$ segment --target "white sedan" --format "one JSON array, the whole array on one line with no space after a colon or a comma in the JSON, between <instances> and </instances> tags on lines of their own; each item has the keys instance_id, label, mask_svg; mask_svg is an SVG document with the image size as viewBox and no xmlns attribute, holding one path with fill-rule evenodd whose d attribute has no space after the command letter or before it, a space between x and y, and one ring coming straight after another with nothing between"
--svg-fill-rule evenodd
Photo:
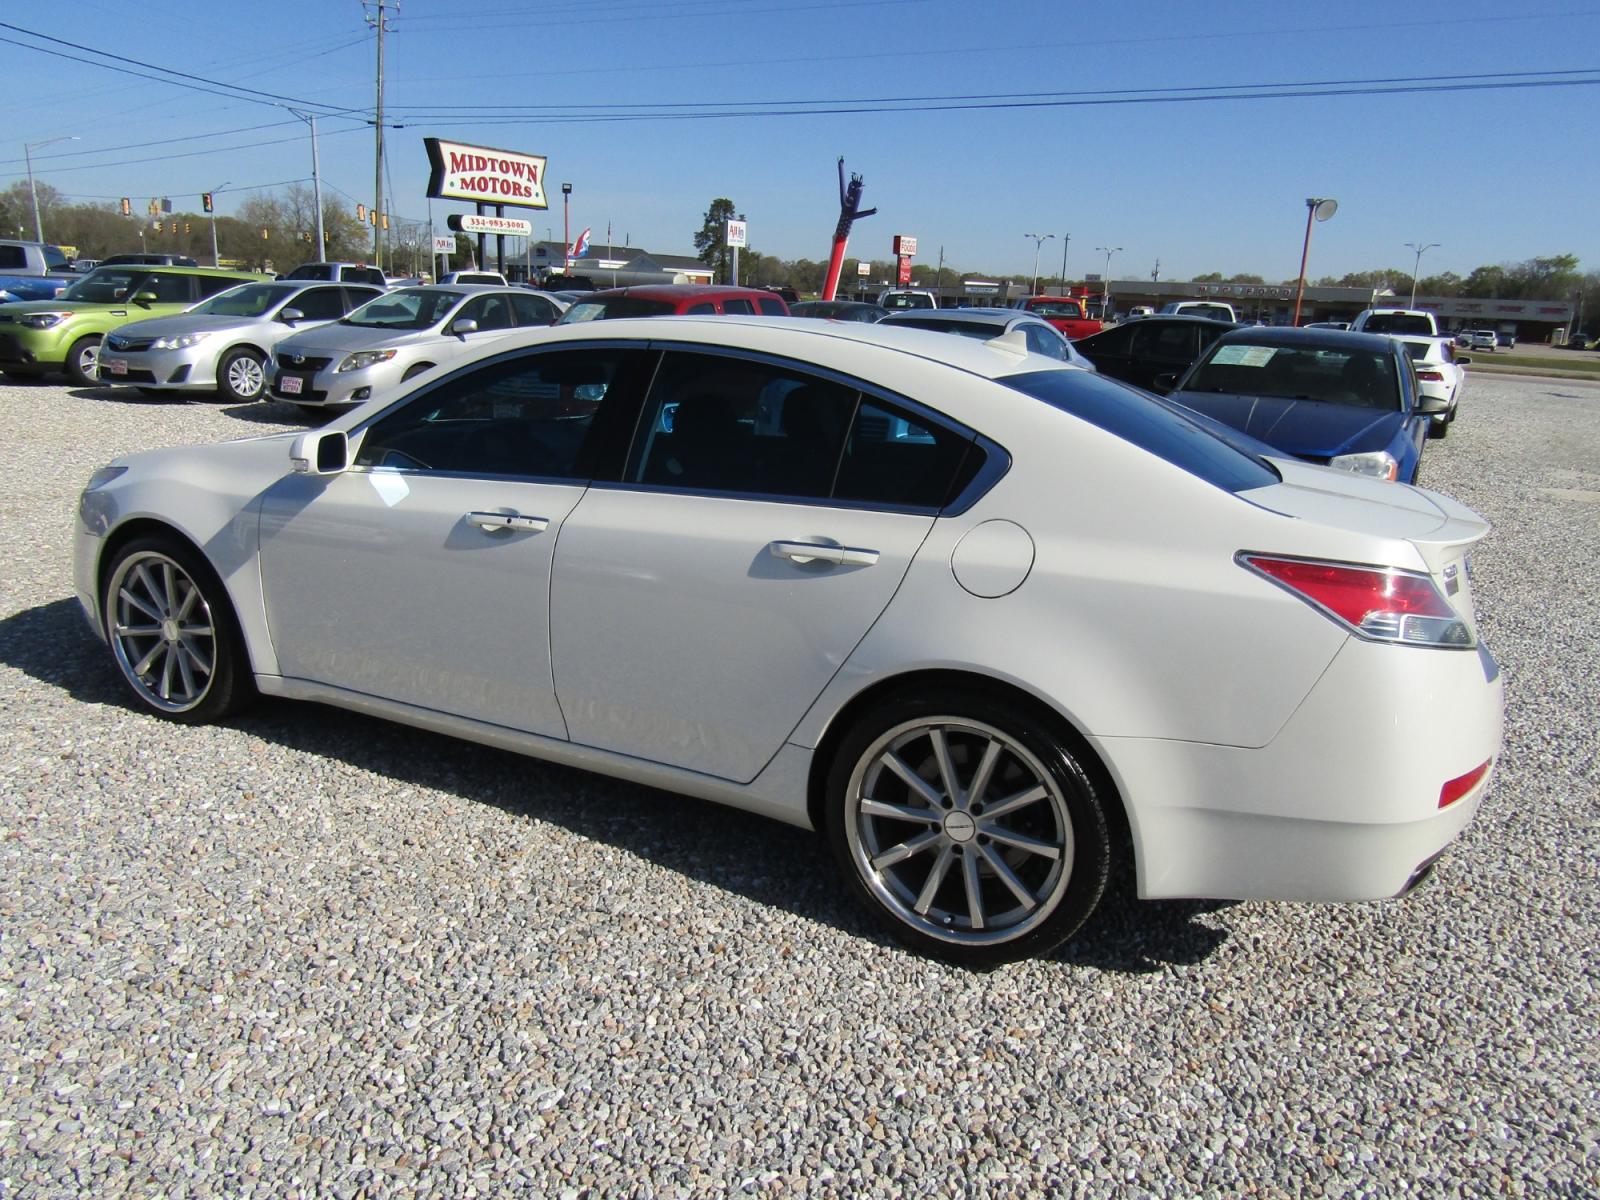
<instances>
[{"instance_id":1,"label":"white sedan","mask_svg":"<svg viewBox=\"0 0 1600 1200\"><path fill-rule=\"evenodd\" d=\"M1472 361L1469 357L1457 354L1453 339L1446 337L1424 337L1396 336L1412 362L1421 396L1445 401L1448 407L1432 416L1429 427L1429 437L1440 438L1446 437L1450 425L1454 422L1465 381L1465 366Z\"/></svg>"},{"instance_id":2,"label":"white sedan","mask_svg":"<svg viewBox=\"0 0 1600 1200\"><path fill-rule=\"evenodd\" d=\"M875 325L661 317L525 332L312 432L129 455L96 472L80 500L75 580L83 607L141 708L181 722L216 721L259 694L319 701L732 805L825 833L848 888L916 949L980 967L1046 951L1074 933L1094 909L1115 863L1128 862L1141 895L1337 901L1399 896L1415 884L1475 814L1501 743L1499 670L1477 635L1465 556L1487 525L1448 497L1259 453L1136 389L994 342Z\"/></svg>"}]
</instances>

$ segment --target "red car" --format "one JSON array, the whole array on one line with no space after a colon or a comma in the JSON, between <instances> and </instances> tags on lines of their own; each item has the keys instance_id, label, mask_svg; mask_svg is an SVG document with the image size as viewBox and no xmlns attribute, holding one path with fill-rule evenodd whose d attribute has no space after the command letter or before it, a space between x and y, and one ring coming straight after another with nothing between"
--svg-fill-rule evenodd
<instances>
[{"instance_id":1,"label":"red car","mask_svg":"<svg viewBox=\"0 0 1600 1200\"><path fill-rule=\"evenodd\" d=\"M1015 306L1042 318L1067 337L1074 340L1098 333L1104 328L1103 321L1087 318L1082 301L1073 298L1053 296L1031 296L1017 302Z\"/></svg>"},{"instance_id":2,"label":"red car","mask_svg":"<svg viewBox=\"0 0 1600 1200\"><path fill-rule=\"evenodd\" d=\"M771 291L727 285L666 284L628 287L592 293L571 305L558 323L569 324L599 319L675 315L756 315L789 316L788 307L782 297Z\"/></svg>"}]
</instances>

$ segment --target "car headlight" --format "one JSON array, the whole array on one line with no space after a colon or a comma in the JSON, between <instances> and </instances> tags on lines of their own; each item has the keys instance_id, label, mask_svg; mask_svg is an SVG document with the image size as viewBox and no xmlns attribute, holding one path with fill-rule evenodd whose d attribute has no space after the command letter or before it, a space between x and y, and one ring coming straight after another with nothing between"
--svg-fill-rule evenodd
<instances>
[{"instance_id":1,"label":"car headlight","mask_svg":"<svg viewBox=\"0 0 1600 1200\"><path fill-rule=\"evenodd\" d=\"M106 485L125 474L128 468L124 466L108 465L94 470L83 491L93 491Z\"/></svg>"},{"instance_id":2,"label":"car headlight","mask_svg":"<svg viewBox=\"0 0 1600 1200\"><path fill-rule=\"evenodd\" d=\"M187 348L197 344L211 335L211 331L198 331L185 334L159 337L152 343L152 348L158 350L174 350Z\"/></svg>"},{"instance_id":3,"label":"car headlight","mask_svg":"<svg viewBox=\"0 0 1600 1200\"><path fill-rule=\"evenodd\" d=\"M354 352L346 356L336 368L336 372L344 372L362 369L394 358L397 352L391 349L387 350Z\"/></svg>"},{"instance_id":4,"label":"car headlight","mask_svg":"<svg viewBox=\"0 0 1600 1200\"><path fill-rule=\"evenodd\" d=\"M1329 466L1365 476L1390 480L1397 479L1398 464L1396 459L1386 451L1377 451L1337 456L1330 460Z\"/></svg>"},{"instance_id":5,"label":"car headlight","mask_svg":"<svg viewBox=\"0 0 1600 1200\"><path fill-rule=\"evenodd\" d=\"M65 320L73 314L69 312L34 312L21 317L19 323L27 327L38 329L46 329L51 328Z\"/></svg>"}]
</instances>

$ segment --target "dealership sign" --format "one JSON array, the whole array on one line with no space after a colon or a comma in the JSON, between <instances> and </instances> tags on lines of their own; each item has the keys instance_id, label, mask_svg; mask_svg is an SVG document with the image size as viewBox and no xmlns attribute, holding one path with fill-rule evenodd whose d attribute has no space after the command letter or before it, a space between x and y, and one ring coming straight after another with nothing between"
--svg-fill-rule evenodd
<instances>
[{"instance_id":1,"label":"dealership sign","mask_svg":"<svg viewBox=\"0 0 1600 1200\"><path fill-rule=\"evenodd\" d=\"M541 209L548 208L544 187L547 157L491 148L455 143L436 138L423 138L432 168L427 193L430 198L463 200L486 204L509 205Z\"/></svg>"},{"instance_id":2,"label":"dealership sign","mask_svg":"<svg viewBox=\"0 0 1600 1200\"><path fill-rule=\"evenodd\" d=\"M466 214L451 214L447 219L448 227L463 233L472 234L489 234L530 236L533 228L531 222L520 219L486 215Z\"/></svg>"},{"instance_id":3,"label":"dealership sign","mask_svg":"<svg viewBox=\"0 0 1600 1200\"><path fill-rule=\"evenodd\" d=\"M746 221L729 219L726 223L726 246L730 248L745 248L748 244L748 227Z\"/></svg>"},{"instance_id":4,"label":"dealership sign","mask_svg":"<svg viewBox=\"0 0 1600 1200\"><path fill-rule=\"evenodd\" d=\"M455 238L450 236L434 236L432 240L433 244L433 253L438 254L453 254L455 250Z\"/></svg>"}]
</instances>

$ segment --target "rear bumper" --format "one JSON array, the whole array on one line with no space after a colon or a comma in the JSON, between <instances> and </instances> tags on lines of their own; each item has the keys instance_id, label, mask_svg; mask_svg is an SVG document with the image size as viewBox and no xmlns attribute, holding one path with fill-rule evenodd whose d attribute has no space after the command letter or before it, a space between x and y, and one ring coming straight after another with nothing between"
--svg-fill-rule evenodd
<instances>
[{"instance_id":1,"label":"rear bumper","mask_svg":"<svg viewBox=\"0 0 1600 1200\"><path fill-rule=\"evenodd\" d=\"M1440 809L1441 787L1499 755L1504 703L1499 672L1488 653L1378 645L1351 638L1277 738L1258 749L1145 739L1101 739L1098 744L1128 803L1142 896L1323 901L1374 900L1403 894L1421 869L1449 845L1472 820L1493 772L1460 799Z\"/></svg>"}]
</instances>

